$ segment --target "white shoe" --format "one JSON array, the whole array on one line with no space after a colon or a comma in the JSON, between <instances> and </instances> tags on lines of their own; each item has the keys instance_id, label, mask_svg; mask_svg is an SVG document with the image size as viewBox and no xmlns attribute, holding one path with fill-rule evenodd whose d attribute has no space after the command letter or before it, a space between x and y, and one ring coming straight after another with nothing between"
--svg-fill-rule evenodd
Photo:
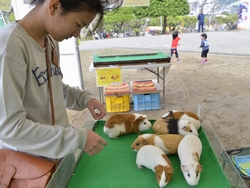
<instances>
[{"instance_id":1,"label":"white shoe","mask_svg":"<svg viewBox=\"0 0 250 188\"><path fill-rule=\"evenodd\" d=\"M176 62L178 63L182 62L182 59L180 59Z\"/></svg>"}]
</instances>

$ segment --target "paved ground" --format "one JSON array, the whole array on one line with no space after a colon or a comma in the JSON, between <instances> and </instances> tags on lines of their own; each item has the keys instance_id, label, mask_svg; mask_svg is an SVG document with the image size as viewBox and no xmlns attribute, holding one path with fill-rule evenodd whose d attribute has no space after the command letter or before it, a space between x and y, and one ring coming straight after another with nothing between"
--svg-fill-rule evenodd
<instances>
[{"instance_id":1,"label":"paved ground","mask_svg":"<svg viewBox=\"0 0 250 188\"><path fill-rule=\"evenodd\" d=\"M131 48L154 49L162 49L164 50L169 49L171 42L172 37L169 33L168 35L163 35L143 37L137 37L115 38L91 41L83 41L79 47L80 50L92 50L106 48ZM208 41L210 45L210 53L219 54L242 55L250 55L250 30L233 30L235 31L223 32L207 32L208 37ZM199 48L200 42L200 33L183 33L180 43L181 44L178 48L180 52L201 52L201 49Z\"/></svg>"}]
</instances>

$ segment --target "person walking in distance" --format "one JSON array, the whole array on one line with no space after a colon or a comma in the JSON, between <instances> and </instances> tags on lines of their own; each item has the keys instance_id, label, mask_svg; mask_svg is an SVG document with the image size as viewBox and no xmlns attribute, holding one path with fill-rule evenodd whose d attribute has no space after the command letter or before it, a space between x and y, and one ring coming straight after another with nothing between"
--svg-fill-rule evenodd
<instances>
[{"instance_id":1,"label":"person walking in distance","mask_svg":"<svg viewBox=\"0 0 250 188\"><path fill-rule=\"evenodd\" d=\"M201 35L201 43L200 48L202 48L201 56L202 58L201 64L206 64L208 62L207 57L207 55L209 51L209 44L207 40L207 34L203 33Z\"/></svg>"},{"instance_id":2,"label":"person walking in distance","mask_svg":"<svg viewBox=\"0 0 250 188\"><path fill-rule=\"evenodd\" d=\"M198 16L197 15L198 25L198 34L201 30L201 32L204 32L204 19L205 15L204 15L202 10Z\"/></svg>"},{"instance_id":3,"label":"person walking in distance","mask_svg":"<svg viewBox=\"0 0 250 188\"><path fill-rule=\"evenodd\" d=\"M177 59L177 63L179 63L183 60L179 58L178 49L177 51L177 46L181 45L179 43L180 38L181 40L181 31L177 32L179 31L174 31L172 34L172 39L171 50L170 48L171 52L171 59L174 53Z\"/></svg>"}]
</instances>

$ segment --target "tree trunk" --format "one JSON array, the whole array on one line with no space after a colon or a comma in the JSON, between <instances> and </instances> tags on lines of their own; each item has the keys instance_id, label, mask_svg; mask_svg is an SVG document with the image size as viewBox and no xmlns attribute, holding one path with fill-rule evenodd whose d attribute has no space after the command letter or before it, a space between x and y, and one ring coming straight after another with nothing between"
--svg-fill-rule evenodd
<instances>
[{"instance_id":1,"label":"tree trunk","mask_svg":"<svg viewBox=\"0 0 250 188\"><path fill-rule=\"evenodd\" d=\"M150 18L146 18L145 21L145 23L143 27L142 26L142 31L145 35L146 28L148 27L150 20Z\"/></svg>"},{"instance_id":2,"label":"tree trunk","mask_svg":"<svg viewBox=\"0 0 250 188\"><path fill-rule=\"evenodd\" d=\"M166 34L167 18L167 16L163 16L163 25L162 34Z\"/></svg>"},{"instance_id":3,"label":"tree trunk","mask_svg":"<svg viewBox=\"0 0 250 188\"><path fill-rule=\"evenodd\" d=\"M204 0L204 1L200 10L201 11L203 11L203 9L205 5L207 0Z\"/></svg>"}]
</instances>

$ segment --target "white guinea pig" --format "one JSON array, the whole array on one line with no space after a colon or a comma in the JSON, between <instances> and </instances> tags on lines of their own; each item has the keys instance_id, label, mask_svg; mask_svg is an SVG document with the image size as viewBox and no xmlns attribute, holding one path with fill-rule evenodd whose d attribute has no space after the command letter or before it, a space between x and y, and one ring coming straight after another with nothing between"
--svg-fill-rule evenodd
<instances>
[{"instance_id":1,"label":"white guinea pig","mask_svg":"<svg viewBox=\"0 0 250 188\"><path fill-rule=\"evenodd\" d=\"M198 133L193 124L193 123L187 120L178 120L171 117L167 117L164 119L159 119L155 121L152 127L156 135L157 134L177 134L182 135L184 136L188 134L192 134L198 136Z\"/></svg>"},{"instance_id":2,"label":"white guinea pig","mask_svg":"<svg viewBox=\"0 0 250 188\"><path fill-rule=\"evenodd\" d=\"M162 188L168 184L171 181L173 172L174 171L172 167L172 165L170 161L164 152L159 148L155 146L151 145L145 145L147 146L143 146L138 152L136 158L136 163L139 169L142 169L142 166L146 167L150 169L155 172L156 172L156 177L159 187Z\"/></svg>"},{"instance_id":3,"label":"white guinea pig","mask_svg":"<svg viewBox=\"0 0 250 188\"><path fill-rule=\"evenodd\" d=\"M192 122L197 131L200 129L201 123L200 119L199 118L195 113L187 111L188 112L184 112L175 110L172 110L162 116L162 118L171 117L175 118L173 119L182 120L187 120L191 122L191 124Z\"/></svg>"},{"instance_id":4,"label":"white guinea pig","mask_svg":"<svg viewBox=\"0 0 250 188\"><path fill-rule=\"evenodd\" d=\"M143 131L150 129L152 126L151 122L147 119L147 115L140 114L126 113L118 113L110 116L105 123L103 129L106 134L111 138L116 138L120 135L123 135L131 133L135 133L139 134L142 130Z\"/></svg>"},{"instance_id":5,"label":"white guinea pig","mask_svg":"<svg viewBox=\"0 0 250 188\"><path fill-rule=\"evenodd\" d=\"M131 147L133 151L137 151L142 147L146 145L153 145L162 149L164 153L168 155L171 154L177 154L177 149L179 144L183 137L183 136L176 134L164 134L160 135L152 134L142 134L144 135L139 135L132 144Z\"/></svg>"},{"instance_id":6,"label":"white guinea pig","mask_svg":"<svg viewBox=\"0 0 250 188\"><path fill-rule=\"evenodd\" d=\"M181 141L179 144L178 149L178 155L180 160L181 168L183 174L187 182L190 186L196 186L198 183L200 178L200 174L203 168L199 161L200 161L200 156L202 152L202 144L200 140L197 136L191 135L186 135Z\"/></svg>"}]
</instances>

